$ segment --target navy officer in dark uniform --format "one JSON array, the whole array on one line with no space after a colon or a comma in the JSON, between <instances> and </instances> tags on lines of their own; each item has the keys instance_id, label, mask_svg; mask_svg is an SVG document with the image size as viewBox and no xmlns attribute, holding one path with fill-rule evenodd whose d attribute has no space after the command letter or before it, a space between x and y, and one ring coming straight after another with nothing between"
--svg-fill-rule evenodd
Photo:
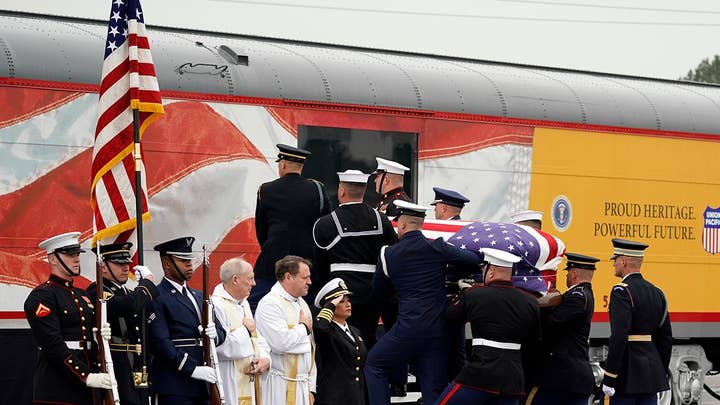
<instances>
[{"instance_id":1,"label":"navy officer in dark uniform","mask_svg":"<svg viewBox=\"0 0 720 405\"><path fill-rule=\"evenodd\" d=\"M205 332L201 324L202 293L186 286L194 272L192 262L194 255L192 251L194 237L181 237L157 245L153 248L159 252L164 273L164 277L158 286L159 294L150 304L151 311L148 316L150 343L154 355L150 370L150 375L158 405L209 405L208 383L214 384L217 380L215 370L208 366L204 366L202 340L204 333L214 339L219 346L224 340L225 332L221 327L215 328L215 323L211 323Z\"/></svg>"},{"instance_id":2,"label":"navy officer in dark uniform","mask_svg":"<svg viewBox=\"0 0 720 405\"><path fill-rule=\"evenodd\" d=\"M455 191L438 187L432 187L436 197L431 204L434 208L435 218L439 220L461 220L461 212L465 205L471 201L468 198Z\"/></svg>"},{"instance_id":3,"label":"navy officer in dark uniform","mask_svg":"<svg viewBox=\"0 0 720 405\"><path fill-rule=\"evenodd\" d=\"M595 382L588 355L589 345L589 336L594 308L594 297L591 283L598 259L593 257L574 253L566 253L567 264L565 269L567 273L566 284L568 289L562 296L562 301L558 306L550 307L543 321L543 350L536 378L539 383L531 392L526 403L530 405L554 405L558 404L575 405L587 405L589 397L595 390Z\"/></svg>"},{"instance_id":4,"label":"navy officer in dark uniform","mask_svg":"<svg viewBox=\"0 0 720 405\"><path fill-rule=\"evenodd\" d=\"M315 306L321 309L316 318L313 327L317 350L316 355L316 363L318 368L316 405L366 405L366 398L365 380L363 374L363 366L367 353L364 341L358 329L347 323L347 319L352 316L354 311L350 299L351 292L341 278L334 278L321 288L315 299Z\"/></svg>"},{"instance_id":5,"label":"navy officer in dark uniform","mask_svg":"<svg viewBox=\"0 0 720 405\"><path fill-rule=\"evenodd\" d=\"M93 340L94 306L84 290L74 287L72 278L80 275L80 253L84 251L80 246L79 241L80 232L70 232L50 238L40 243L39 247L47 252L47 257L51 270L49 279L34 289L29 295L24 304L24 310L39 351L33 382L33 403L87 405L94 403L91 388L111 389L111 381L109 373L96 373L97 355L97 347ZM109 325L104 332L109 337Z\"/></svg>"},{"instance_id":6,"label":"navy officer in dark uniform","mask_svg":"<svg viewBox=\"0 0 720 405\"><path fill-rule=\"evenodd\" d=\"M339 174L338 198L340 205L335 211L318 219L313 228L313 235L317 249L315 270L327 275L325 279L331 277L341 277L353 293L353 315L348 322L358 328L369 350L375 344L379 313L379 307L372 296L372 281L381 246L397 243L397 236L388 218L384 215L363 202L368 175L356 170L348 170Z\"/></svg>"},{"instance_id":7,"label":"navy officer in dark uniform","mask_svg":"<svg viewBox=\"0 0 720 405\"><path fill-rule=\"evenodd\" d=\"M513 264L519 262L520 258L506 251L489 248L482 248L487 262L484 273L484 286L468 288L460 293L447 312L448 318L470 322L472 331L472 352L468 362L455 379L445 390L437 402L444 404L476 404L517 405L524 394L525 384L521 350L536 350L541 336L541 324L539 307L537 301L533 296L513 287L511 279Z\"/></svg>"},{"instance_id":8,"label":"navy officer in dark uniform","mask_svg":"<svg viewBox=\"0 0 720 405\"><path fill-rule=\"evenodd\" d=\"M403 189L404 183L404 173L411 169L397 162L377 157L376 156L377 166L374 179L376 192L381 196L376 208L390 217L394 217L398 215L397 207L393 205L393 201L397 200L406 201L412 201Z\"/></svg>"},{"instance_id":9,"label":"navy officer in dark uniform","mask_svg":"<svg viewBox=\"0 0 720 405\"><path fill-rule=\"evenodd\" d=\"M279 154L277 159L279 175L278 179L261 185L258 190L255 217L256 236L261 249L255 265L256 286L252 290L248 300L253 312L261 298L268 293L276 281L275 270L275 262L288 255L294 255L312 260L314 251L312 231L313 225L317 219L330 212L329 200L323 184L315 180L305 178L301 174L305 161L312 154L307 150L278 143ZM312 279L316 285L322 285L322 280ZM314 296L314 286L307 298L312 302L310 295Z\"/></svg>"},{"instance_id":10,"label":"navy officer in dark uniform","mask_svg":"<svg viewBox=\"0 0 720 405\"><path fill-rule=\"evenodd\" d=\"M482 262L483 255L478 252L472 252L450 245L440 238L431 242L426 239L421 230L427 208L404 201L398 200L393 202L399 210L399 215L396 219L400 239L397 244L382 248L374 279L374 294L378 297L386 296L388 285L393 285L398 296L398 318L396 323L383 335L369 352L365 370L371 405L385 405L390 401L389 374L393 367L399 364L410 364L419 382L424 403L434 403L443 388L445 378L446 346L444 305L445 299L445 271L448 264L475 267Z\"/></svg>"},{"instance_id":11,"label":"navy officer in dark uniform","mask_svg":"<svg viewBox=\"0 0 720 405\"><path fill-rule=\"evenodd\" d=\"M146 390L136 389L134 377L140 377L137 382L147 382L142 374L142 337L143 310L152 299L158 295L158 290L153 281L153 275L146 266L134 266L138 282L134 290L128 290L125 285L129 277L130 265L132 261L130 250L132 242L100 245L99 250L101 258L100 264L103 276L103 295L106 301L107 318L112 330L112 336L109 343L113 364L113 368L118 385L119 400L122 405L144 405L148 403ZM94 300L97 284L93 282L87 289L88 295Z\"/></svg>"},{"instance_id":12,"label":"navy officer in dark uniform","mask_svg":"<svg viewBox=\"0 0 720 405\"><path fill-rule=\"evenodd\" d=\"M658 392L669 390L668 370L672 347L672 334L668 311L668 303L662 291L644 278L640 272L645 250L649 245L638 242L614 238L612 259L616 278L620 276L621 282L613 286L610 294L609 311L611 333L602 388L606 395L611 396L610 405L643 405L656 404Z\"/></svg>"}]
</instances>

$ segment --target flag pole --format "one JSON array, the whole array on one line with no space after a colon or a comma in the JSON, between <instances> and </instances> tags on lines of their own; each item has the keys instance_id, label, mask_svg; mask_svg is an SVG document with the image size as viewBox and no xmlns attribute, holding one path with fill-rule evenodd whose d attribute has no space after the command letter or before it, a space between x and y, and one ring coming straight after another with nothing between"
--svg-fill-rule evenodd
<instances>
[{"instance_id":1,"label":"flag pole","mask_svg":"<svg viewBox=\"0 0 720 405\"><path fill-rule=\"evenodd\" d=\"M143 225L142 216L143 212L142 205L142 161L140 145L139 113L138 109L132 108L133 116L134 149L135 171L135 192L136 214L137 257L138 265L144 265Z\"/></svg>"}]
</instances>

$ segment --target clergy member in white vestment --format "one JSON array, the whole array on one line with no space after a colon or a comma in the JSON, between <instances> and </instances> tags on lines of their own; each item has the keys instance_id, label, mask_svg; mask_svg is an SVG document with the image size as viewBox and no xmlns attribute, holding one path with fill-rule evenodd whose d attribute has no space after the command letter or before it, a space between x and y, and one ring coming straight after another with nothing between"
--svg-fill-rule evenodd
<instances>
[{"instance_id":1,"label":"clergy member in white vestment","mask_svg":"<svg viewBox=\"0 0 720 405\"><path fill-rule=\"evenodd\" d=\"M257 332L249 304L246 299L255 283L253 269L251 265L240 257L227 260L221 265L219 273L222 283L216 286L211 298L217 320L227 331L225 342L217 347L220 373L222 377L226 405L259 405L263 404L260 388L260 375L266 372L270 366L269 349L264 339Z\"/></svg>"},{"instance_id":2,"label":"clergy member in white vestment","mask_svg":"<svg viewBox=\"0 0 720 405\"><path fill-rule=\"evenodd\" d=\"M312 333L312 316L307 304L302 297L307 295L310 284L310 262L304 258L288 255L276 263L276 282L269 293L260 300L256 312L256 323L258 331L266 340L270 348L271 367L261 378L263 405L310 405L314 403L314 394L316 390L316 378L317 372L314 359L314 345Z\"/></svg>"}]
</instances>

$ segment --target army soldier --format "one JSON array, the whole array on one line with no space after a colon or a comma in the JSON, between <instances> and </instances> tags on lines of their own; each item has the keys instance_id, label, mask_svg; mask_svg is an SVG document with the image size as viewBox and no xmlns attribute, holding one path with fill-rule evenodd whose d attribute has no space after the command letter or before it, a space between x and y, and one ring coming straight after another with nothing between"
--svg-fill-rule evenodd
<instances>
[{"instance_id":1,"label":"army soldier","mask_svg":"<svg viewBox=\"0 0 720 405\"><path fill-rule=\"evenodd\" d=\"M318 219L313 228L314 241L318 249L316 270L319 272L342 278L353 293L353 315L348 322L360 329L362 337L369 349L374 345L378 325L379 307L372 297L372 281L378 256L382 246L394 244L397 240L397 236L388 218L363 202L368 175L356 170L349 170L337 174L339 178L338 195L340 206L330 214Z\"/></svg>"},{"instance_id":2,"label":"army soldier","mask_svg":"<svg viewBox=\"0 0 720 405\"><path fill-rule=\"evenodd\" d=\"M153 248L159 252L164 273L164 277L158 286L159 294L151 303L148 317L150 342L154 355L150 371L151 378L158 405L194 405L209 404L208 383L214 384L217 380L215 370L208 366L204 366L202 341L203 333L216 340L216 344L221 344L225 337L225 330L218 326L217 331L213 322L204 332L201 323L202 293L185 285L193 276L192 261L194 257L192 250L194 237L181 237L157 245Z\"/></svg>"},{"instance_id":3,"label":"army soldier","mask_svg":"<svg viewBox=\"0 0 720 405\"><path fill-rule=\"evenodd\" d=\"M347 287L341 278L335 278L328 282L319 292L315 300L316 308L322 308L315 320L313 328L317 346L317 365L318 369L317 390L318 395L315 404L320 405L365 405L365 386L362 366L368 353L359 330L347 323L347 319L353 315L353 311L349 295L353 294Z\"/></svg>"},{"instance_id":4,"label":"army soldier","mask_svg":"<svg viewBox=\"0 0 720 405\"><path fill-rule=\"evenodd\" d=\"M656 393L669 389L668 378L668 370L672 346L672 334L668 311L667 301L662 291L643 278L640 269L647 244L615 238L611 240L614 249L612 258L616 277L622 280L611 289L609 311L611 332L602 389L611 398L610 403L614 405L636 404L635 405L656 404Z\"/></svg>"},{"instance_id":5,"label":"army soldier","mask_svg":"<svg viewBox=\"0 0 720 405\"><path fill-rule=\"evenodd\" d=\"M80 232L70 232L50 238L40 243L39 247L47 252L47 260L52 270L49 279L34 289L29 295L24 304L24 310L39 350L38 361L33 380L33 403L57 403L79 405L93 404L92 388L111 389L110 375L106 373L97 373L94 366L97 361L97 346L93 343L94 306L84 290L74 287L72 278L80 275L80 253L84 252L79 243ZM110 326L103 326L103 338L109 338Z\"/></svg>"},{"instance_id":6,"label":"army soldier","mask_svg":"<svg viewBox=\"0 0 720 405\"><path fill-rule=\"evenodd\" d=\"M590 327L594 309L594 299L591 283L596 266L597 258L574 253L566 253L567 285L568 289L562 296L562 301L558 306L549 308L543 323L543 331L544 351L537 376L540 385L533 388L526 403L534 405L553 405L557 404L578 405L587 405L589 397L594 391L595 382L588 356Z\"/></svg>"},{"instance_id":7,"label":"army soldier","mask_svg":"<svg viewBox=\"0 0 720 405\"><path fill-rule=\"evenodd\" d=\"M262 184L258 190L255 217L256 236L261 248L260 254L255 264L256 285L253 289L248 300L253 311L262 297L267 294L275 282L275 263L287 255L295 255L305 258L313 258L314 246L312 235L312 227L317 219L330 212L329 200L323 184L315 180L304 178L301 174L305 160L312 154L306 150L282 144L277 144L279 151L277 161L280 178L270 182Z\"/></svg>"},{"instance_id":8,"label":"army soldier","mask_svg":"<svg viewBox=\"0 0 720 405\"><path fill-rule=\"evenodd\" d=\"M423 402L433 404L442 390L446 378L445 371L446 354L444 305L445 299L445 271L448 264L476 266L482 262L482 254L465 250L451 245L439 238L431 242L424 237L421 230L428 207L424 207L404 201L397 200L392 203L399 209L398 226L399 243L382 248L374 279L374 294L378 297L385 296L389 284L394 285L398 295L398 318L396 323L386 332L369 352L365 370L370 401L372 405L388 404L390 399L389 378L391 370L399 364L411 364L421 387Z\"/></svg>"},{"instance_id":9,"label":"army soldier","mask_svg":"<svg viewBox=\"0 0 720 405\"><path fill-rule=\"evenodd\" d=\"M482 248L487 262L484 274L485 286L465 289L447 312L448 318L465 320L471 323L473 339L473 349L468 363L441 396L442 404L483 404L516 405L524 392L524 375L521 351L531 349L539 343L541 332L540 312L536 299L512 286L511 278L513 263L519 262L520 258L508 252L496 249Z\"/></svg>"},{"instance_id":10,"label":"army soldier","mask_svg":"<svg viewBox=\"0 0 720 405\"><path fill-rule=\"evenodd\" d=\"M380 196L380 200L377 205L377 209L381 212L386 214L390 217L394 217L398 215L398 209L392 204L394 200L411 201L410 197L406 194L403 188L404 182L404 173L411 169L399 163L378 157L376 157L377 163L377 168L375 172L375 190Z\"/></svg>"},{"instance_id":11,"label":"army soldier","mask_svg":"<svg viewBox=\"0 0 720 405\"><path fill-rule=\"evenodd\" d=\"M539 211L526 210L526 211L517 212L510 215L511 221L516 224L528 226L537 229L542 229L542 223L543 213Z\"/></svg>"},{"instance_id":12,"label":"army soldier","mask_svg":"<svg viewBox=\"0 0 720 405\"><path fill-rule=\"evenodd\" d=\"M146 266L135 266L138 283L134 290L130 291L125 287L129 274L129 266L132 261L130 253L131 242L115 244L101 245L99 249L102 263L103 285L103 294L107 304L107 318L112 330L112 336L109 343L115 375L118 385L119 398L122 405L134 405L147 404L147 398L142 391L136 390L133 375L136 371L141 372L141 355L142 341L141 331L143 310L152 299L158 295L158 290L153 281L153 275ZM92 283L87 289L88 295L92 298L96 297L96 283Z\"/></svg>"},{"instance_id":13,"label":"army soldier","mask_svg":"<svg viewBox=\"0 0 720 405\"><path fill-rule=\"evenodd\" d=\"M435 218L439 220L461 220L460 214L466 203L471 201L456 191L441 188L439 187L432 187L435 194L435 199L430 205L434 206Z\"/></svg>"}]
</instances>

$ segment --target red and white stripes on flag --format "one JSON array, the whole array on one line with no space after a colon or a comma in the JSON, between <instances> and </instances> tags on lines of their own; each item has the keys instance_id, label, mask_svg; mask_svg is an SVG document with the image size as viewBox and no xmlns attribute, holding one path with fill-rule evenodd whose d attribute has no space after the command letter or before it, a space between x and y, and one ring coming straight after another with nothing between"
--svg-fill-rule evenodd
<instances>
[{"instance_id":1,"label":"red and white stripes on flag","mask_svg":"<svg viewBox=\"0 0 720 405\"><path fill-rule=\"evenodd\" d=\"M127 239L136 225L135 173L133 118L133 108L139 111L139 130L141 138L147 126L164 113L139 0L114 0L110 15L100 89L98 115L92 159L91 203L94 213L94 234L92 242L107 239L114 240ZM141 175L142 189L142 220L146 223L150 218L147 200L145 177ZM144 172L143 162L138 160L139 169Z\"/></svg>"}]
</instances>

